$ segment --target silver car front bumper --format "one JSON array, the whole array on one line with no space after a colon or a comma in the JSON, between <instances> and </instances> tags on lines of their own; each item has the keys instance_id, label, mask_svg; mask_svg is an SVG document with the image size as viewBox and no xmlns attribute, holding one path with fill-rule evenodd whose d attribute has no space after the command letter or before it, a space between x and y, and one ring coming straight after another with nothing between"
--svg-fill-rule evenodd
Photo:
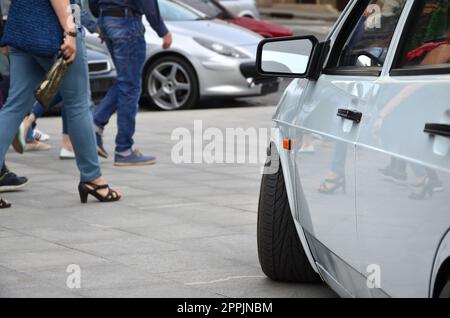
<instances>
[{"instance_id":1,"label":"silver car front bumper","mask_svg":"<svg viewBox=\"0 0 450 318\"><path fill-rule=\"evenodd\" d=\"M194 66L196 69L199 80L200 90L200 94L202 98L221 97L239 97L262 96L268 94L273 93L278 91L280 82L278 79L268 78L264 79L259 77L256 73L256 65L255 72L243 72L243 66L255 65L254 61L250 59L234 59L224 58L206 60L204 61L196 61Z\"/></svg>"}]
</instances>

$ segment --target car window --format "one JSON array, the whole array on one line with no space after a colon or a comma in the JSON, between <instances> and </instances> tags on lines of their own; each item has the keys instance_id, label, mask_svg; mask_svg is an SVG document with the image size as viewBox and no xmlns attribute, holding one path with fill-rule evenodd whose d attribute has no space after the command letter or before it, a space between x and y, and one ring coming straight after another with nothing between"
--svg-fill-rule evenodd
<instances>
[{"instance_id":1,"label":"car window","mask_svg":"<svg viewBox=\"0 0 450 318\"><path fill-rule=\"evenodd\" d=\"M402 68L421 67L427 68L427 66L432 65L435 67L443 66L448 68L450 63L450 0L430 0L424 2L420 7L419 15L414 18L414 22L406 40L405 44L398 67Z\"/></svg>"},{"instance_id":2,"label":"car window","mask_svg":"<svg viewBox=\"0 0 450 318\"><path fill-rule=\"evenodd\" d=\"M383 67L389 46L403 9L407 0L371 0L368 4L353 28L343 47L336 66L339 67L353 67L357 68L374 67Z\"/></svg>"},{"instance_id":3,"label":"car window","mask_svg":"<svg viewBox=\"0 0 450 318\"><path fill-rule=\"evenodd\" d=\"M214 0L183 0L183 2L197 10L198 10L204 13L209 17L221 17L226 14Z\"/></svg>"},{"instance_id":4,"label":"car window","mask_svg":"<svg viewBox=\"0 0 450 318\"><path fill-rule=\"evenodd\" d=\"M193 11L174 2L165 0L160 0L158 1L162 18L167 21L192 21L197 20L201 18L201 16L197 14Z\"/></svg>"}]
</instances>

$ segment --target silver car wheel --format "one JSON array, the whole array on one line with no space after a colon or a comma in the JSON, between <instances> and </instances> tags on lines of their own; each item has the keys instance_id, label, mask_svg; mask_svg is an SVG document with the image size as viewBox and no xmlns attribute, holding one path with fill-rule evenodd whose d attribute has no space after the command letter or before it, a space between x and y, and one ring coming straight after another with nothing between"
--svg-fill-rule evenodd
<instances>
[{"instance_id":1,"label":"silver car wheel","mask_svg":"<svg viewBox=\"0 0 450 318\"><path fill-rule=\"evenodd\" d=\"M170 61L172 62L164 62L156 66L151 73L148 83L148 91L155 104L161 108L167 110L173 110L182 107L189 99L191 92L191 82L187 72L180 64Z\"/></svg>"}]
</instances>

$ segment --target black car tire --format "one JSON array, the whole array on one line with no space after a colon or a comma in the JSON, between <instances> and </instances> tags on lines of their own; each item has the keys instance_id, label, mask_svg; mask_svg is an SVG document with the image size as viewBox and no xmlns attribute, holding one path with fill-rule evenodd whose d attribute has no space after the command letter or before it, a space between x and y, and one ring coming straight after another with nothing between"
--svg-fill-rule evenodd
<instances>
[{"instance_id":1,"label":"black car tire","mask_svg":"<svg viewBox=\"0 0 450 318\"><path fill-rule=\"evenodd\" d=\"M162 56L151 62L151 63L146 69L144 77L144 94L152 106L158 109L163 110L172 110L189 109L193 107L198 103L200 98L198 78L195 69L191 65L191 64L181 57L174 55L168 55L166 56ZM178 65L182 71L182 77L186 77L186 82L187 80L190 86L190 91L188 95L184 101L178 107L174 108L163 107L163 106L152 98L152 94L150 86L151 77L152 73L155 69L164 65L169 64Z\"/></svg>"},{"instance_id":2,"label":"black car tire","mask_svg":"<svg viewBox=\"0 0 450 318\"><path fill-rule=\"evenodd\" d=\"M446 284L441 291L439 295L439 298L443 298L450 299L450 277Z\"/></svg>"},{"instance_id":3,"label":"black car tire","mask_svg":"<svg viewBox=\"0 0 450 318\"><path fill-rule=\"evenodd\" d=\"M262 179L258 212L257 238L259 259L263 272L271 279L276 281L310 283L320 282L320 277L313 269L306 255L295 226L288 200L282 168L280 164L277 172L272 174L265 174Z\"/></svg>"}]
</instances>

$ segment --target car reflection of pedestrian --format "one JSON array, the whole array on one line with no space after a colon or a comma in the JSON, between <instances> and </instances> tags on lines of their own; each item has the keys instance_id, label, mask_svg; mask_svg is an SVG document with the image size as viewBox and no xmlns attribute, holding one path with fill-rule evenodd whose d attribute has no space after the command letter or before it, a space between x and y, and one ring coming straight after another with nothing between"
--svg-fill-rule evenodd
<instances>
[{"instance_id":1,"label":"car reflection of pedestrian","mask_svg":"<svg viewBox=\"0 0 450 318\"><path fill-rule=\"evenodd\" d=\"M346 180L345 169L347 154L347 143L340 141L336 141L331 165L328 173L323 181L320 185L318 191L323 194L333 194L341 189L345 194L346 190ZM342 59L339 63L340 66L355 66L358 62L356 59L355 51L357 52L358 48L364 40L365 37L370 29L367 25L369 18L376 13L373 6L368 6L357 24L350 40L345 47L342 55ZM380 8L383 8L385 2L381 1L376 2Z\"/></svg>"},{"instance_id":2,"label":"car reflection of pedestrian","mask_svg":"<svg viewBox=\"0 0 450 318\"><path fill-rule=\"evenodd\" d=\"M156 159L152 156L144 156L139 150L135 149L133 139L135 132L136 118L142 87L142 74L146 56L146 43L144 35L145 29L142 22L143 13L152 27L163 40L163 48L168 49L172 43L172 35L167 28L161 16L157 0L89 0L93 11L99 13L99 23L104 40L113 59L118 75L116 81L94 113L94 120L96 131L98 152L108 156L103 146L103 132L112 115L117 111L118 132L116 137L115 166L147 165L156 163Z\"/></svg>"},{"instance_id":3,"label":"car reflection of pedestrian","mask_svg":"<svg viewBox=\"0 0 450 318\"><path fill-rule=\"evenodd\" d=\"M419 47L411 51L407 54L406 61L409 65L432 65L445 64L450 62L450 28L448 28L445 41L433 42L426 43ZM420 200L424 199L428 196L432 196L434 192L443 191L443 185L435 171L415 164L410 165L418 181L413 186L417 189L409 195L409 199ZM386 120L395 113L395 109L416 92L422 86L418 85L411 85L406 87L380 111L374 123L373 131L376 137L380 137L380 132L382 135ZM403 159L391 158L390 164L386 167L378 170L385 176L394 178L394 180L403 181L407 180L406 168L408 164ZM381 136L381 141L390 142L390 136ZM396 146L401 146L399 141Z\"/></svg>"},{"instance_id":4,"label":"car reflection of pedestrian","mask_svg":"<svg viewBox=\"0 0 450 318\"><path fill-rule=\"evenodd\" d=\"M345 168L347 153L347 143L340 141L336 141L334 153L330 171L327 176L323 182L320 186L318 191L323 194L332 194L341 189L346 194L346 185Z\"/></svg>"}]
</instances>

